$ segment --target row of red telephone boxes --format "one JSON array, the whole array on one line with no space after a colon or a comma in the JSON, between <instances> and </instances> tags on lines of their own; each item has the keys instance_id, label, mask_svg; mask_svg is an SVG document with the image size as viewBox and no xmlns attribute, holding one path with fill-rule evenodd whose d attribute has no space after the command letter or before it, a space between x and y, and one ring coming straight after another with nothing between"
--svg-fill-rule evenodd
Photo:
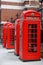
<instances>
[{"instance_id":1,"label":"row of red telephone boxes","mask_svg":"<svg viewBox=\"0 0 43 65\"><path fill-rule=\"evenodd\" d=\"M9 22L5 24L4 23L3 30L3 47L5 47L9 49L14 48L15 48L15 52L13 52L17 55L19 55L19 58L24 61L31 60L40 60L41 56L40 55L40 42L41 44L40 39L41 41L40 36L41 38L40 33L40 21L41 23L40 16L41 16L37 11L31 10L26 10L28 11L23 11L20 17L20 19L17 19L15 22L15 24L13 24Z\"/></svg>"}]
</instances>

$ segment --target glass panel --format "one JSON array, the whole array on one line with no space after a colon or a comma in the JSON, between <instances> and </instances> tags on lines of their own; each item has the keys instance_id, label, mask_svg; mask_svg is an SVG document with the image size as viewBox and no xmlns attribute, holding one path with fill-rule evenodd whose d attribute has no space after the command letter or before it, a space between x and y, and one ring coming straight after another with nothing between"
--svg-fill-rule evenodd
<instances>
[{"instance_id":1,"label":"glass panel","mask_svg":"<svg viewBox=\"0 0 43 65\"><path fill-rule=\"evenodd\" d=\"M37 52L37 24L29 24L28 27L28 52Z\"/></svg>"}]
</instances>

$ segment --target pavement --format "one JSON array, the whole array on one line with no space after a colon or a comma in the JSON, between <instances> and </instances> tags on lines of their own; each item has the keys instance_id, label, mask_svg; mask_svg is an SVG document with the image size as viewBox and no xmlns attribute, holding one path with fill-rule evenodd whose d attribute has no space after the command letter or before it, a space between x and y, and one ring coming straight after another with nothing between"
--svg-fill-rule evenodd
<instances>
[{"instance_id":1,"label":"pavement","mask_svg":"<svg viewBox=\"0 0 43 65\"><path fill-rule=\"evenodd\" d=\"M19 57L14 55L14 49L11 49L11 50L3 48L1 44L0 47L0 65L43 65L43 59L40 60L42 61L38 61L26 62L22 62L19 58Z\"/></svg>"}]
</instances>

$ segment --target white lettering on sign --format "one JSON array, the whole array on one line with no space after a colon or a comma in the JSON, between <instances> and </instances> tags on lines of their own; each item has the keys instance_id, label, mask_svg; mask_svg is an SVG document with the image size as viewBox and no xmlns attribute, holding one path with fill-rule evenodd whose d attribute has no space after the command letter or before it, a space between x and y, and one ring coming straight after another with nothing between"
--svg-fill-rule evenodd
<instances>
[{"instance_id":1,"label":"white lettering on sign","mask_svg":"<svg viewBox=\"0 0 43 65\"><path fill-rule=\"evenodd\" d=\"M39 18L37 17L26 17L27 20L39 20Z\"/></svg>"}]
</instances>

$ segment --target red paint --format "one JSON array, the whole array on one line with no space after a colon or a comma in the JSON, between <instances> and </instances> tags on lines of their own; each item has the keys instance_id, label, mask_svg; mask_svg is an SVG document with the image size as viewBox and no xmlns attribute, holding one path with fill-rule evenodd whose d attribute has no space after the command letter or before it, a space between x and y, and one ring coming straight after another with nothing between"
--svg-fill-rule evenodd
<instances>
[{"instance_id":1,"label":"red paint","mask_svg":"<svg viewBox=\"0 0 43 65\"><path fill-rule=\"evenodd\" d=\"M37 12L33 10L26 10L28 11L23 11L23 12L20 19L21 19L20 24L20 29L21 27L20 31L21 31L20 37L21 35L20 40L20 45L19 54L19 58L23 60L23 61L32 60L40 60L40 39L41 41L40 36L41 38L40 33L40 21L41 23L40 18L40 14Z\"/></svg>"},{"instance_id":2,"label":"red paint","mask_svg":"<svg viewBox=\"0 0 43 65\"><path fill-rule=\"evenodd\" d=\"M14 24L10 24L8 27L7 39L7 43L6 47L7 49L11 49L14 48L14 40L15 36L14 35L15 31L15 27Z\"/></svg>"},{"instance_id":3,"label":"red paint","mask_svg":"<svg viewBox=\"0 0 43 65\"><path fill-rule=\"evenodd\" d=\"M14 22L16 22L15 26L16 38L15 49L15 54L18 55L19 55L19 50L20 38L20 20L18 19Z\"/></svg>"},{"instance_id":4,"label":"red paint","mask_svg":"<svg viewBox=\"0 0 43 65\"><path fill-rule=\"evenodd\" d=\"M8 22L4 24L3 27L3 44L2 42L4 48L5 47L6 47L7 35L7 29L9 24L10 24L12 23Z\"/></svg>"}]
</instances>

